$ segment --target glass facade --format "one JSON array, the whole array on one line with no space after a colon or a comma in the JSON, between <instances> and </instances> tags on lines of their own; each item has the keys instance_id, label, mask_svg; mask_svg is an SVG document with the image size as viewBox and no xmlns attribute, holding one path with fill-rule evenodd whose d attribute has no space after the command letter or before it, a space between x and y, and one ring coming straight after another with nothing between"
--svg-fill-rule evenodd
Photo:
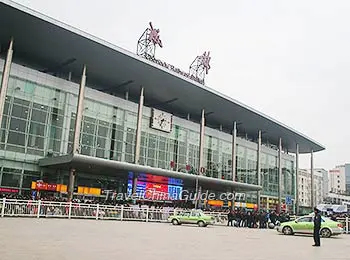
<instances>
[{"instance_id":1,"label":"glass facade","mask_svg":"<svg viewBox=\"0 0 350 260\"><path fill-rule=\"evenodd\" d=\"M0 167L0 186L7 187L16 187L20 189L30 189L31 180L36 180L45 175L46 169L40 169L36 161L43 157L63 155L71 152L74 133L79 86L74 83L45 74L13 63L8 87L3 118L1 123L0 142L0 159L3 163ZM135 143L137 119L137 104L114 96L108 95L87 87L85 96L82 125L80 136L80 152L85 155L119 161L134 163ZM172 132L168 133L150 128L151 108L144 107L141 138L140 164L170 170L180 171L186 174L196 174L199 167L200 126L196 123L180 118L174 117ZM205 132L203 163L206 170L204 174L209 177L223 179L232 180L232 171L231 167L232 141L231 135L214 129ZM237 138L236 157L236 181L253 184L257 184L257 152L256 143L245 144L249 141ZM278 168L277 151L264 146L261 156L261 177L263 189L262 195L276 197L278 194ZM283 196L289 195L294 196L294 159L291 155L283 154L283 175L282 179L283 187ZM65 183L66 175L52 178ZM78 174L78 181L86 183ZM252 200L257 199L252 195Z\"/></svg>"}]
</instances>

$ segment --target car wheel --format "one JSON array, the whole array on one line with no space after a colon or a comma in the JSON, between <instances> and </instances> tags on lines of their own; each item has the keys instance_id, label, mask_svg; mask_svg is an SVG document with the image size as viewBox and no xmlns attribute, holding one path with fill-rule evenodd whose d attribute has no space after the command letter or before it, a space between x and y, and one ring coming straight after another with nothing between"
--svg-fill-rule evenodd
<instances>
[{"instance_id":1,"label":"car wheel","mask_svg":"<svg viewBox=\"0 0 350 260\"><path fill-rule=\"evenodd\" d=\"M287 226L283 228L282 231L284 235L292 235L293 233L293 231L291 227Z\"/></svg>"},{"instance_id":2,"label":"car wheel","mask_svg":"<svg viewBox=\"0 0 350 260\"><path fill-rule=\"evenodd\" d=\"M198 221L198 226L201 227L205 227L205 223L202 221Z\"/></svg>"},{"instance_id":3,"label":"car wheel","mask_svg":"<svg viewBox=\"0 0 350 260\"><path fill-rule=\"evenodd\" d=\"M177 219L173 219L172 222L173 225L179 225L179 221Z\"/></svg>"},{"instance_id":4,"label":"car wheel","mask_svg":"<svg viewBox=\"0 0 350 260\"><path fill-rule=\"evenodd\" d=\"M331 237L332 233L331 232L328 228L325 228L321 229L320 233L321 237L326 238L327 238Z\"/></svg>"}]
</instances>

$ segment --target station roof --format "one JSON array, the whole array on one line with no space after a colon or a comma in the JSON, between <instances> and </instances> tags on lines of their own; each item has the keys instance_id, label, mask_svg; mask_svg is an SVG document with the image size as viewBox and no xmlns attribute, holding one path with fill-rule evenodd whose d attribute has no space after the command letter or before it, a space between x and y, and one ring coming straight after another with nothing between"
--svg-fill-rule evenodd
<instances>
[{"instance_id":1,"label":"station roof","mask_svg":"<svg viewBox=\"0 0 350 260\"><path fill-rule=\"evenodd\" d=\"M228 191L257 191L262 190L261 186L227 180L213 178L205 176L201 176L180 172L140 165L135 164L99 158L78 154L70 154L61 156L44 158L39 160L39 166L43 167L64 169L68 171L70 168L79 169L79 172L83 172L93 174L102 174L116 176L119 171L120 177L127 175L125 173L130 171L140 173L150 173L150 174L163 176L182 179L187 186L195 187L197 176L199 185L205 189Z\"/></svg>"},{"instance_id":2,"label":"station roof","mask_svg":"<svg viewBox=\"0 0 350 260\"><path fill-rule=\"evenodd\" d=\"M299 144L299 153L317 152L325 149L321 144L264 114L206 86L198 83L112 44L18 4L8 0L0 0L0 20L1 28L0 33L1 55L5 54L11 37L14 37L14 59L29 64L37 69L47 73L61 71L71 72L79 80L82 71L83 65L87 65L87 83L89 87L103 86L102 91L113 94L122 95L127 89L131 100L138 100L140 85L145 87L145 101L146 105L160 108L178 115L190 115L198 119L203 108L207 113L206 123L211 126L217 126L222 125L224 130L230 130L234 121L239 123L238 132L245 133L249 136L256 136L260 129L263 133L263 141L267 139L269 143L277 145L281 137L283 148L295 154L297 144Z\"/></svg>"}]
</instances>

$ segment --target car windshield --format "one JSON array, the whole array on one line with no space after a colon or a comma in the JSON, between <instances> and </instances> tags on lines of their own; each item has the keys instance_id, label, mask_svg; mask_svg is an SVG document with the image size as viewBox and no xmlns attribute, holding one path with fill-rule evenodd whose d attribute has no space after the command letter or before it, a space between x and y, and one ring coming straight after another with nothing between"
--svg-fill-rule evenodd
<instances>
[{"instance_id":1,"label":"car windshield","mask_svg":"<svg viewBox=\"0 0 350 260\"><path fill-rule=\"evenodd\" d=\"M200 217L202 215L200 211L192 211L192 216L195 217Z\"/></svg>"},{"instance_id":2,"label":"car windshield","mask_svg":"<svg viewBox=\"0 0 350 260\"><path fill-rule=\"evenodd\" d=\"M308 216L306 217L302 217L296 220L299 222L312 222L312 217Z\"/></svg>"},{"instance_id":3,"label":"car windshield","mask_svg":"<svg viewBox=\"0 0 350 260\"><path fill-rule=\"evenodd\" d=\"M189 216L192 214L190 212L186 211L184 212L180 212L179 215L182 216Z\"/></svg>"}]
</instances>

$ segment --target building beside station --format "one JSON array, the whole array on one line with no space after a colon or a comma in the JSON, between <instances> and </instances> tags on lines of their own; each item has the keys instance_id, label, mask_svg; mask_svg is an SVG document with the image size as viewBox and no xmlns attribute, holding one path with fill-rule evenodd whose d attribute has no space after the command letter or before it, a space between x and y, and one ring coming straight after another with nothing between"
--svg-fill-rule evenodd
<instances>
[{"instance_id":1,"label":"building beside station","mask_svg":"<svg viewBox=\"0 0 350 260\"><path fill-rule=\"evenodd\" d=\"M336 166L334 169L330 169L328 173L329 185L329 192L337 194L344 194L345 196L346 190L346 178L345 165L339 165L340 166Z\"/></svg>"},{"instance_id":2,"label":"building beside station","mask_svg":"<svg viewBox=\"0 0 350 260\"><path fill-rule=\"evenodd\" d=\"M124 192L133 187L159 184L160 189L194 189L197 185L203 189L220 193L229 191L245 193L244 203L257 204L262 208L277 208L289 198L295 203L297 195L296 177L299 153L312 153L324 150L323 146L302 134L251 108L206 86L199 82L163 65L136 55L95 37L11 1L0 1L0 20L2 27L0 34L1 53L0 66L1 72L0 109L0 191L29 193L36 188L34 181L42 180L48 190L64 193L99 195L106 191Z\"/></svg>"},{"instance_id":3,"label":"building beside station","mask_svg":"<svg viewBox=\"0 0 350 260\"><path fill-rule=\"evenodd\" d=\"M299 169L298 180L299 205L306 213L313 209L311 205L312 201L311 197L312 195L311 182L312 184L311 169ZM328 171L324 169L320 168L315 168L313 174L313 181L314 189L313 189L315 201L315 206L322 204L326 199L328 195Z\"/></svg>"}]
</instances>

